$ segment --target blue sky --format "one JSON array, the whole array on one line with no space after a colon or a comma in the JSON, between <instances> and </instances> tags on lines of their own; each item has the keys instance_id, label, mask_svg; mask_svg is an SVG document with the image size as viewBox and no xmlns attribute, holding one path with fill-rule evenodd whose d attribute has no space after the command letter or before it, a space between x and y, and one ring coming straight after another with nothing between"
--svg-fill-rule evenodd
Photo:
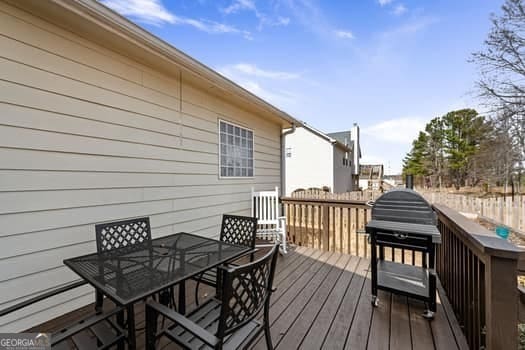
<instances>
[{"instance_id":1,"label":"blue sky","mask_svg":"<svg viewBox=\"0 0 525 350\"><path fill-rule=\"evenodd\" d=\"M382 162L388 174L401 171L401 160L409 150L411 142L428 120L452 110L467 107L479 108L474 92L474 83L477 78L476 67L468 61L472 52L481 49L490 26L490 14L499 12L503 0L360 0L334 1L297 0L102 0L102 2L164 40L297 118L325 132L331 132L350 129L354 122L361 126L363 162Z\"/></svg>"}]
</instances>

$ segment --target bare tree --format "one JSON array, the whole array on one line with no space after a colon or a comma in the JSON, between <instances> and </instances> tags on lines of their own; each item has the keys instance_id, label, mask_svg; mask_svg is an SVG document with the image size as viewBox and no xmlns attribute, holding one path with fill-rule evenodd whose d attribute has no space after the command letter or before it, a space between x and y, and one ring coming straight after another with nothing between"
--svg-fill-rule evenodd
<instances>
[{"instance_id":1,"label":"bare tree","mask_svg":"<svg viewBox=\"0 0 525 350\"><path fill-rule=\"evenodd\" d=\"M479 68L480 78L477 84L479 89L480 96L485 100L487 106L492 113L493 119L500 130L508 132L514 148L519 153L519 161L513 166L521 168L525 159L525 0L506 0L502 8L501 16L492 15L492 27L486 40L484 50L474 53L473 60Z\"/></svg>"}]
</instances>

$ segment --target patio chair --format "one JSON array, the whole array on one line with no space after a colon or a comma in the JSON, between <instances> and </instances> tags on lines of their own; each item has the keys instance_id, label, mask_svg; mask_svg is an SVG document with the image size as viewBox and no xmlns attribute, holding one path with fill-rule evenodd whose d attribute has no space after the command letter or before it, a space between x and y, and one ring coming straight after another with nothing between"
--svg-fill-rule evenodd
<instances>
[{"instance_id":1,"label":"patio chair","mask_svg":"<svg viewBox=\"0 0 525 350\"><path fill-rule=\"evenodd\" d=\"M101 223L95 225L97 252L102 252L144 243L150 242L152 238L149 217L139 217L125 220ZM102 293L97 290L95 306L97 311L102 310L104 297Z\"/></svg>"},{"instance_id":2,"label":"patio chair","mask_svg":"<svg viewBox=\"0 0 525 350\"><path fill-rule=\"evenodd\" d=\"M250 253L250 261L253 261L254 255L257 224L257 219L252 217L229 215L225 214L222 217L220 236L220 241L239 245L246 246L252 249ZM213 269L207 270L193 279L196 280L195 295L195 302L198 307L199 304L198 291L201 283L212 287L217 288L217 268Z\"/></svg>"},{"instance_id":3,"label":"patio chair","mask_svg":"<svg viewBox=\"0 0 525 350\"><path fill-rule=\"evenodd\" d=\"M272 286L277 257L278 245L276 246L262 258L244 265L233 267L221 267L219 271L221 292L219 298L210 299L185 316L163 305L150 300L146 304L146 350L153 350L159 338L166 337L186 349L246 349L258 336L264 329L267 348L272 350L269 319L270 297L274 290ZM169 320L171 324L157 332L158 320L159 315ZM262 323L256 317L263 311Z\"/></svg>"},{"instance_id":4,"label":"patio chair","mask_svg":"<svg viewBox=\"0 0 525 350\"><path fill-rule=\"evenodd\" d=\"M50 340L44 335L39 336L39 340L46 344L51 345L52 349L62 350L77 349L102 350L112 348L116 346L119 349L124 349L127 333L123 328L124 312L124 308L120 307L116 307L111 310L104 312L99 312L75 321L70 325L52 334ZM4 316L57 295L74 289L87 284L85 281L77 281L62 287L57 288L0 311L0 317Z\"/></svg>"},{"instance_id":5,"label":"patio chair","mask_svg":"<svg viewBox=\"0 0 525 350\"><path fill-rule=\"evenodd\" d=\"M279 190L276 186L274 191L265 191L255 192L252 187L252 199L251 203L252 207L252 215L258 219L257 237L269 240L273 240L275 243L279 243L283 254L287 254L286 223L286 216L280 216L279 209ZM258 247L268 246L268 244L257 244Z\"/></svg>"}]
</instances>

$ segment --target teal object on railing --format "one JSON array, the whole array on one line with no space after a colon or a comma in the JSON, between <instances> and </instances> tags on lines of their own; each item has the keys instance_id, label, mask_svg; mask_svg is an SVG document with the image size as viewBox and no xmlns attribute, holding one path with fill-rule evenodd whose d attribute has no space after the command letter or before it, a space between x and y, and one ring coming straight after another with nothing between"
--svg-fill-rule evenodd
<instances>
[{"instance_id":1,"label":"teal object on railing","mask_svg":"<svg viewBox=\"0 0 525 350\"><path fill-rule=\"evenodd\" d=\"M495 230L496 233L500 238L507 239L509 235L509 230L507 227L503 226L497 226Z\"/></svg>"}]
</instances>

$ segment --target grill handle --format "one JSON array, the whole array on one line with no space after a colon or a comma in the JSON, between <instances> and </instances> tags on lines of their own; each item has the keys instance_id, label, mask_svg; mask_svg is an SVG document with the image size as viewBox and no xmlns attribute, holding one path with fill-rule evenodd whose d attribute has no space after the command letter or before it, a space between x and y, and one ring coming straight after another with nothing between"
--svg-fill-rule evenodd
<instances>
[{"instance_id":1,"label":"grill handle","mask_svg":"<svg viewBox=\"0 0 525 350\"><path fill-rule=\"evenodd\" d=\"M408 236L408 235L403 233L397 232L396 232L393 234L397 239L402 240L406 239Z\"/></svg>"}]
</instances>

